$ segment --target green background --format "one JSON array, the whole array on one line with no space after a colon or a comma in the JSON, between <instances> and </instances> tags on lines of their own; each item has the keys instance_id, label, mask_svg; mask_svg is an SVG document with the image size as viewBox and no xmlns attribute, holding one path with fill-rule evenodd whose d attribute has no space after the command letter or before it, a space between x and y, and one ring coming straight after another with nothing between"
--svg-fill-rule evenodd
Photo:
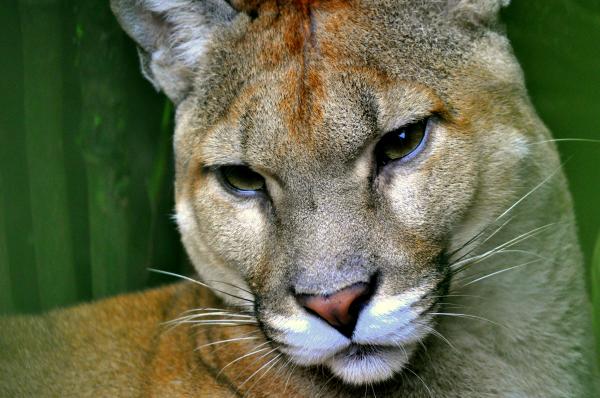
<instances>
[{"instance_id":1,"label":"green background","mask_svg":"<svg viewBox=\"0 0 600 398\"><path fill-rule=\"evenodd\" d=\"M146 271L150 267L177 272L190 271L172 220L172 106L140 76L135 47L117 25L105 1L47 0L5 0L0 10L0 308L0 313L37 312L158 284L165 280ZM600 139L600 0L514 0L502 15L516 54L522 64L533 103L556 137ZM600 311L600 239L596 251L596 268L590 266L600 224L600 143L560 141L559 145L575 200L581 239L588 266L595 276L589 285L595 295L596 313Z\"/></svg>"}]
</instances>

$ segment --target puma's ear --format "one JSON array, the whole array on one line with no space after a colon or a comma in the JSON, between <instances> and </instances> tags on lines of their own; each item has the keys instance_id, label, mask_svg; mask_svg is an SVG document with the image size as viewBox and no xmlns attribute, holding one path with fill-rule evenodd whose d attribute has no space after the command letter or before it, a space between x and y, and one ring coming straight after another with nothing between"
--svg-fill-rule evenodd
<instances>
[{"instance_id":1,"label":"puma's ear","mask_svg":"<svg viewBox=\"0 0 600 398\"><path fill-rule=\"evenodd\" d=\"M452 18L477 25L494 25L497 21L500 9L509 5L510 0L448 0L448 13Z\"/></svg>"},{"instance_id":2,"label":"puma's ear","mask_svg":"<svg viewBox=\"0 0 600 398\"><path fill-rule=\"evenodd\" d=\"M157 90L162 90L177 105L191 89L193 74L210 41L215 29L230 24L237 12L224 0L111 0L111 8L124 29L138 44L143 75L150 80Z\"/></svg>"}]
</instances>

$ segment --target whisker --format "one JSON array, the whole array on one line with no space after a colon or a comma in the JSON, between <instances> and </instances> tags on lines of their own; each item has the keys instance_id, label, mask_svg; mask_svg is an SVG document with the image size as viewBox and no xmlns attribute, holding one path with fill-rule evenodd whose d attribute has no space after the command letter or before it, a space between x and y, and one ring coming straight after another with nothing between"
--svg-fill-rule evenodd
<instances>
[{"instance_id":1,"label":"whisker","mask_svg":"<svg viewBox=\"0 0 600 398\"><path fill-rule=\"evenodd\" d=\"M450 258L475 241L497 222L503 218L513 210L521 203L546 183L562 169L563 163L539 183L522 196L492 221L488 226L484 228L463 244L458 248L447 255ZM488 241L508 224L515 217L513 216L506 221L482 242L477 245L471 250L463 255L458 259L451 262L455 263L461 260L473 251Z\"/></svg>"},{"instance_id":2,"label":"whisker","mask_svg":"<svg viewBox=\"0 0 600 398\"><path fill-rule=\"evenodd\" d=\"M330 381L334 379L335 377L335 375L332 375L321 387L317 393L315 397L317 398L321 396L321 394Z\"/></svg>"},{"instance_id":3,"label":"whisker","mask_svg":"<svg viewBox=\"0 0 600 398\"><path fill-rule=\"evenodd\" d=\"M524 195L511 206L496 218L496 221L502 218L516 207L532 194L545 184L553 177L562 169L563 164L562 164L553 171L543 180L533 188Z\"/></svg>"},{"instance_id":4,"label":"whisker","mask_svg":"<svg viewBox=\"0 0 600 398\"><path fill-rule=\"evenodd\" d=\"M288 358L288 359L284 361L276 372L273 376L275 377L279 375L279 374L282 370L286 369L291 362L291 358Z\"/></svg>"},{"instance_id":5,"label":"whisker","mask_svg":"<svg viewBox=\"0 0 600 398\"><path fill-rule=\"evenodd\" d=\"M281 361L281 356L284 354L280 353L279 354L269 362L274 361L263 373L259 378L255 380L253 384L249 387L244 395L248 394L252 389L265 375L269 373L274 366ZM262 368L265 366L261 367Z\"/></svg>"},{"instance_id":6,"label":"whisker","mask_svg":"<svg viewBox=\"0 0 600 398\"><path fill-rule=\"evenodd\" d=\"M558 223L552 223L539 227L535 228L532 230L522 234L500 245L481 254L459 261L449 265L453 268L452 273L455 274L464 270L466 266L470 266L478 263L490 257L502 252L503 249L513 246L536 235L557 224Z\"/></svg>"},{"instance_id":7,"label":"whisker","mask_svg":"<svg viewBox=\"0 0 600 398\"><path fill-rule=\"evenodd\" d=\"M373 392L373 397L376 398L377 398L374 387L373 388L373 383L369 383L369 384L371 388L372 394Z\"/></svg>"},{"instance_id":8,"label":"whisker","mask_svg":"<svg viewBox=\"0 0 600 398\"><path fill-rule=\"evenodd\" d=\"M234 327L238 328L243 327L253 326L253 324L248 324L228 323L223 323L219 324L194 324L190 326L191 328L210 327L216 327L223 328Z\"/></svg>"},{"instance_id":9,"label":"whisker","mask_svg":"<svg viewBox=\"0 0 600 398\"><path fill-rule=\"evenodd\" d=\"M533 142L528 144L529 145L533 145L552 142L579 142L596 143L600 143L600 140L581 138L560 138L556 139L552 139Z\"/></svg>"},{"instance_id":10,"label":"whisker","mask_svg":"<svg viewBox=\"0 0 600 398\"><path fill-rule=\"evenodd\" d=\"M502 325L483 317L473 315L469 314L455 313L431 312L427 313L431 315L444 316L457 317L461 318L478 320L490 323L496 326L501 327L506 327Z\"/></svg>"},{"instance_id":11,"label":"whisker","mask_svg":"<svg viewBox=\"0 0 600 398\"><path fill-rule=\"evenodd\" d=\"M256 320L252 317L243 315L241 319L237 315L219 312L214 312L206 314L195 314L181 317L161 323L164 326L168 326L167 333L175 328L184 324L212 324L213 322L208 321L214 321L214 323L222 324L222 322L226 322L227 324L238 325L245 324L249 321L255 324ZM205 316L226 316L229 318L223 319L200 319Z\"/></svg>"},{"instance_id":12,"label":"whisker","mask_svg":"<svg viewBox=\"0 0 600 398\"><path fill-rule=\"evenodd\" d=\"M461 250L469 245L475 241L489 229L493 227L496 221L489 224L457 249L450 253L449 252L448 259L456 254ZM460 257L453 261L458 261L460 260L469 254L476 248L480 246L489 240L501 230L509 223L515 218L511 217L504 222L494 231L473 249L467 252Z\"/></svg>"},{"instance_id":13,"label":"whisker","mask_svg":"<svg viewBox=\"0 0 600 398\"><path fill-rule=\"evenodd\" d=\"M280 353L273 358L271 359L261 366L254 372L242 383L238 386L238 389L240 389L251 379L264 368L274 361L279 358L282 354ZM271 351L270 352L276 351L275 350L275 349Z\"/></svg>"},{"instance_id":14,"label":"whisker","mask_svg":"<svg viewBox=\"0 0 600 398\"><path fill-rule=\"evenodd\" d=\"M177 323L185 321L191 321L196 319L200 319L205 317L209 317L224 316L229 317L226 319L234 320L237 318L242 318L239 320L244 320L249 318L254 320L255 318L254 316L233 314L221 312L212 312L214 313L198 314L190 315L181 317L168 321L164 322L164 324L170 324Z\"/></svg>"},{"instance_id":15,"label":"whisker","mask_svg":"<svg viewBox=\"0 0 600 398\"><path fill-rule=\"evenodd\" d=\"M152 268L148 268L149 271L158 273L171 276L180 278L191 282L207 288L212 290L229 296L235 298L245 301L253 303L255 301L250 299L241 297L221 290L213 287L207 284L189 277L174 273L166 271L156 269Z\"/></svg>"},{"instance_id":16,"label":"whisker","mask_svg":"<svg viewBox=\"0 0 600 398\"><path fill-rule=\"evenodd\" d=\"M269 340L255 347L256 350L239 357L225 365L217 374L216 377L218 378L219 375L228 367L241 360L250 356L255 355L259 353L269 349L271 347L266 347L261 349L257 349L263 346L269 344Z\"/></svg>"},{"instance_id":17,"label":"whisker","mask_svg":"<svg viewBox=\"0 0 600 398\"><path fill-rule=\"evenodd\" d=\"M181 321L177 324L186 324L201 325L224 324L242 325L246 325L251 324L249 325L257 324L257 321L253 320L238 320L222 319L217 320L206 320L192 321L194 320L186 321Z\"/></svg>"},{"instance_id":18,"label":"whisker","mask_svg":"<svg viewBox=\"0 0 600 398\"><path fill-rule=\"evenodd\" d=\"M298 365L296 364L298 363L294 363L291 368L288 374L282 395L285 396L285 393L287 389L287 387L291 378L291 377L293 374Z\"/></svg>"},{"instance_id":19,"label":"whisker","mask_svg":"<svg viewBox=\"0 0 600 398\"><path fill-rule=\"evenodd\" d=\"M254 335L258 333L262 333L262 331L260 330L256 330L248 333L245 333L237 337L248 337ZM230 344L224 344L219 347L215 349L214 348L213 354L214 354L230 346L228 345ZM257 339L260 339L261 337L262 336L258 336Z\"/></svg>"},{"instance_id":20,"label":"whisker","mask_svg":"<svg viewBox=\"0 0 600 398\"><path fill-rule=\"evenodd\" d=\"M439 338L447 344L452 349L456 352L459 353L458 349L442 334L434 328L424 324L420 323L419 324L420 326L424 328L428 331L433 335Z\"/></svg>"},{"instance_id":21,"label":"whisker","mask_svg":"<svg viewBox=\"0 0 600 398\"><path fill-rule=\"evenodd\" d=\"M542 232L552 226L556 225L556 223L550 223L533 229L518 236L509 240L482 254L477 255L461 261L451 264L451 266L456 267L463 263L467 263L470 261L485 257L489 254L493 254L501 252L504 248L510 247L523 241L537 234Z\"/></svg>"},{"instance_id":22,"label":"whisker","mask_svg":"<svg viewBox=\"0 0 600 398\"><path fill-rule=\"evenodd\" d=\"M433 395L431 390L424 380L408 367L403 368L411 373L420 380L421 383L423 384L427 391L430 398L433 398Z\"/></svg>"},{"instance_id":23,"label":"whisker","mask_svg":"<svg viewBox=\"0 0 600 398\"><path fill-rule=\"evenodd\" d=\"M277 351L277 347L274 348L267 352L255 359L250 363L248 367L250 367L263 358L271 354L276 351Z\"/></svg>"},{"instance_id":24,"label":"whisker","mask_svg":"<svg viewBox=\"0 0 600 398\"><path fill-rule=\"evenodd\" d=\"M253 295L254 294L250 291L234 284L228 282L217 280L209 280L206 282L219 283L235 288L247 293L251 295Z\"/></svg>"},{"instance_id":25,"label":"whisker","mask_svg":"<svg viewBox=\"0 0 600 398\"><path fill-rule=\"evenodd\" d=\"M480 299L484 299L486 298L478 295L454 294L445 294L447 295L435 296L430 296L428 297L441 299L449 297L467 297Z\"/></svg>"},{"instance_id":26,"label":"whisker","mask_svg":"<svg viewBox=\"0 0 600 398\"><path fill-rule=\"evenodd\" d=\"M513 266L499 270L478 278L460 286L459 288L463 288L470 285L481 281L486 279L508 271L523 267L530 264L542 261L541 259L537 259L528 262Z\"/></svg>"},{"instance_id":27,"label":"whisker","mask_svg":"<svg viewBox=\"0 0 600 398\"><path fill-rule=\"evenodd\" d=\"M233 312L235 311L230 309L224 308L216 308L207 307L203 308L196 308L187 310L182 312L181 314L188 314L206 311L218 311L232 313L241 313L239 312ZM245 312L249 314L253 312L252 311L242 310L242 314L243 313Z\"/></svg>"},{"instance_id":28,"label":"whisker","mask_svg":"<svg viewBox=\"0 0 600 398\"><path fill-rule=\"evenodd\" d=\"M232 342L248 340L252 340L259 339L259 337L238 337L240 338L235 338L217 341L218 342L213 342L201 345L195 349L196 351L206 347Z\"/></svg>"}]
</instances>

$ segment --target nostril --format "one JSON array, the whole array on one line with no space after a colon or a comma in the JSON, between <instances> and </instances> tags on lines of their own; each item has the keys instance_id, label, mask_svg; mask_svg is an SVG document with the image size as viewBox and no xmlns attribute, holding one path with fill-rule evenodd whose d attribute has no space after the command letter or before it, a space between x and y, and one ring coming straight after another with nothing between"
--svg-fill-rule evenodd
<instances>
[{"instance_id":1,"label":"nostril","mask_svg":"<svg viewBox=\"0 0 600 398\"><path fill-rule=\"evenodd\" d=\"M296 294L297 302L308 311L320 317L347 337L351 337L360 312L369 300L373 293L373 283L368 283L360 282L347 287L329 295L318 295Z\"/></svg>"}]
</instances>

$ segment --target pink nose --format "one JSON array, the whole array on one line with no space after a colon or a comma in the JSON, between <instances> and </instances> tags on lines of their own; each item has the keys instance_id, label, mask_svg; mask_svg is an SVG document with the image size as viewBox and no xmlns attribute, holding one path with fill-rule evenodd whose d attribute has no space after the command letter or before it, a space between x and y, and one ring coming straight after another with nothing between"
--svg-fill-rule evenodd
<instances>
[{"instance_id":1,"label":"pink nose","mask_svg":"<svg viewBox=\"0 0 600 398\"><path fill-rule=\"evenodd\" d=\"M367 302L372 294L372 290L368 283L357 283L329 295L312 295L300 294L296 296L297 300L304 308L320 317L347 337L351 337L357 321L360 312L362 308Z\"/></svg>"}]
</instances>

